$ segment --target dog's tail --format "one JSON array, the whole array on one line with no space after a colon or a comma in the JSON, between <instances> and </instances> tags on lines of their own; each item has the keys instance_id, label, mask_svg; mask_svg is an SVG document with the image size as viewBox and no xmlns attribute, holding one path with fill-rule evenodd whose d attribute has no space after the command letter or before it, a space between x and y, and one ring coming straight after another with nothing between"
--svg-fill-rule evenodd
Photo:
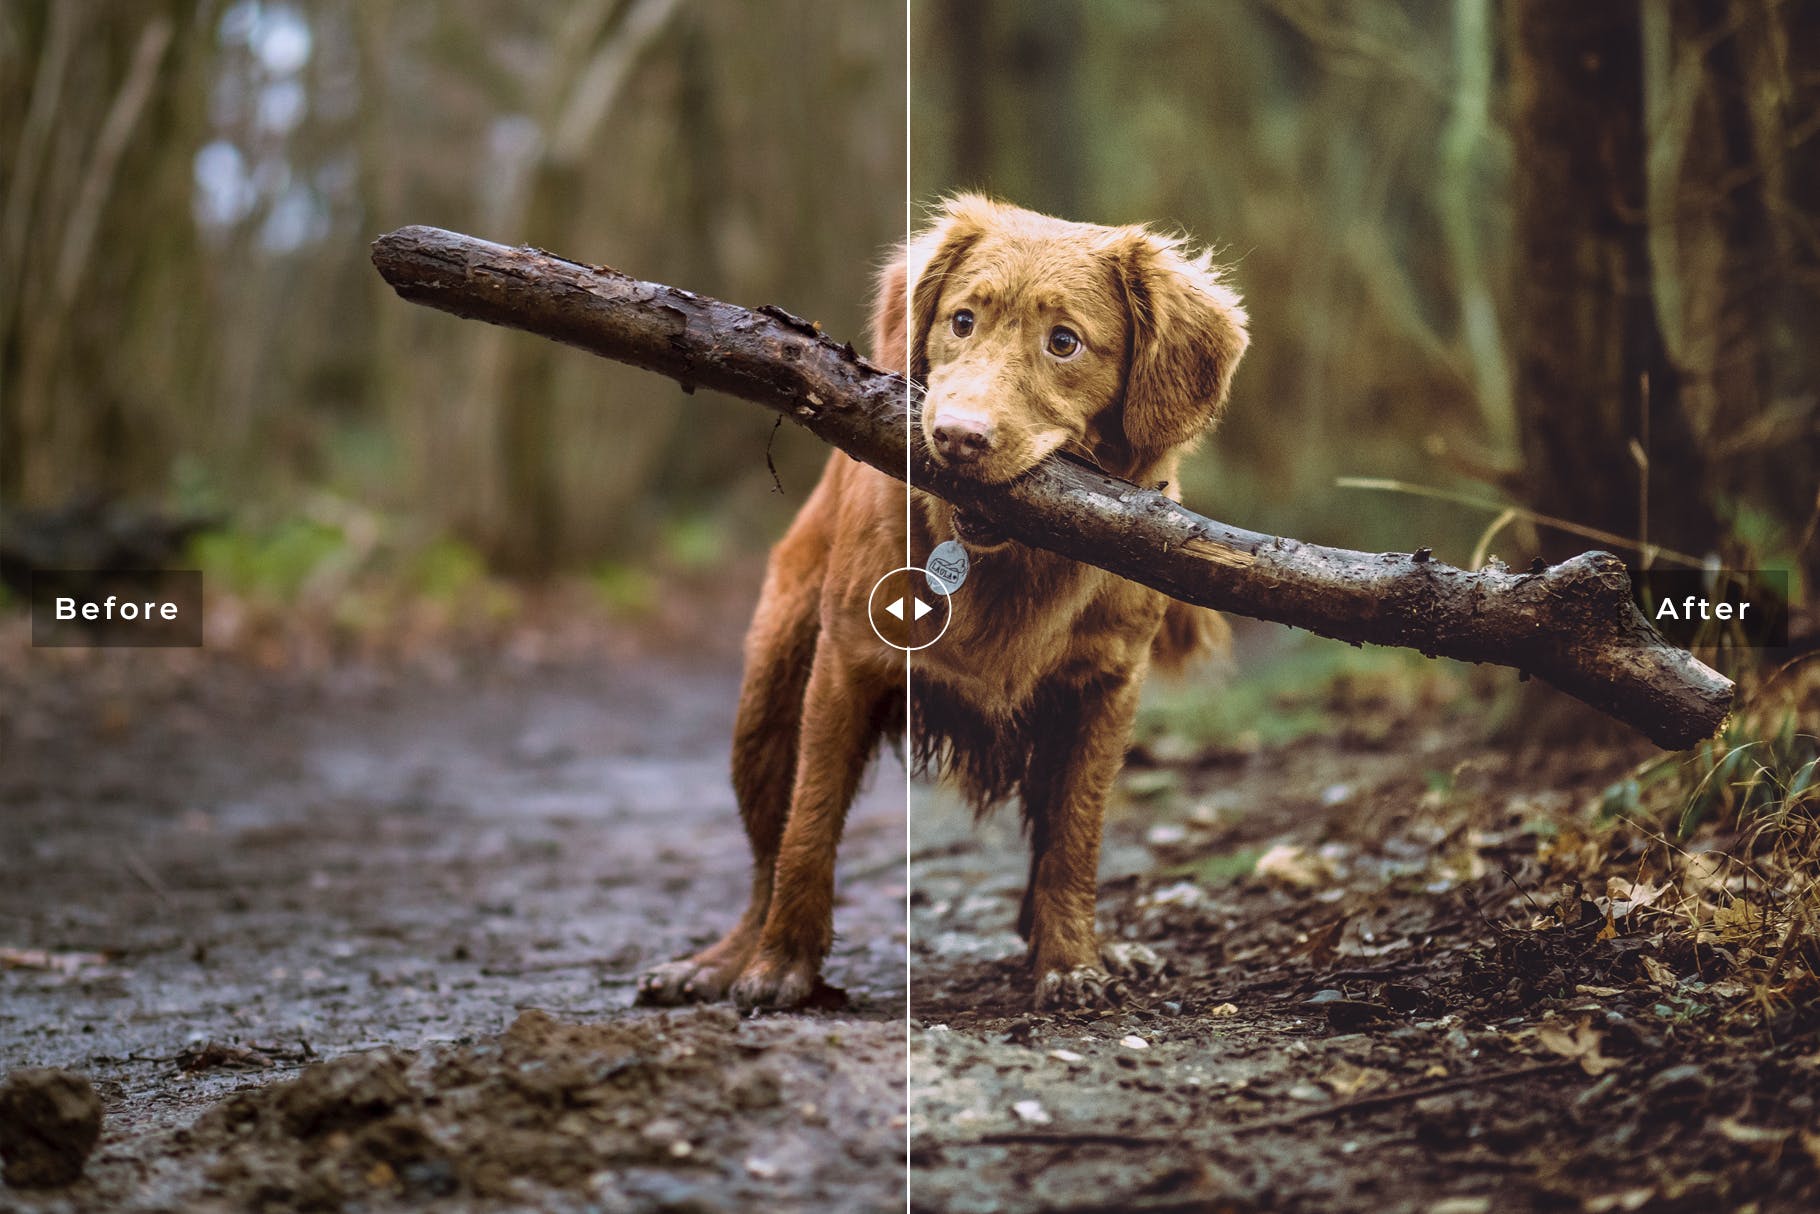
<instances>
[{"instance_id":1,"label":"dog's tail","mask_svg":"<svg viewBox=\"0 0 1820 1214\"><path fill-rule=\"evenodd\" d=\"M1168 604L1162 624L1153 641L1151 653L1153 667L1169 675L1181 675L1204 660L1223 657L1230 653L1231 630L1224 618L1215 611L1172 599Z\"/></svg>"}]
</instances>

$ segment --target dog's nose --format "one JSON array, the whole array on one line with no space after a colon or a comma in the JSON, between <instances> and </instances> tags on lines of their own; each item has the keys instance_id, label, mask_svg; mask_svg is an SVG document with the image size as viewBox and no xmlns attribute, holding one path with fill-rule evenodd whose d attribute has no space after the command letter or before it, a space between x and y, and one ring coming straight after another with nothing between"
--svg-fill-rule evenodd
<instances>
[{"instance_id":1,"label":"dog's nose","mask_svg":"<svg viewBox=\"0 0 1820 1214\"><path fill-rule=\"evenodd\" d=\"M993 429L986 419L962 415L948 415L939 420L932 429L932 435L937 449L942 456L954 462L973 462L985 454L993 445Z\"/></svg>"}]
</instances>

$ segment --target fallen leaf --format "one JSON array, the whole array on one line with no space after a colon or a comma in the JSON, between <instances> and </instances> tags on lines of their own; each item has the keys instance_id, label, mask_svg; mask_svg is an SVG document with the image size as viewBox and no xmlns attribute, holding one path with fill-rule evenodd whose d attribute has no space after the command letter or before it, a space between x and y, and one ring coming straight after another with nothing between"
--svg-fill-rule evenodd
<instances>
[{"instance_id":1,"label":"fallen leaf","mask_svg":"<svg viewBox=\"0 0 1820 1214\"><path fill-rule=\"evenodd\" d=\"M1348 1099L1384 1086L1388 1076L1386 1072L1373 1068L1342 1061L1318 1080L1338 1097Z\"/></svg>"},{"instance_id":2,"label":"fallen leaf","mask_svg":"<svg viewBox=\"0 0 1820 1214\"><path fill-rule=\"evenodd\" d=\"M1620 1062L1604 1056L1601 1051L1601 1035L1591 1025L1589 1020L1583 1019L1570 1029L1558 1023L1545 1024L1536 1030L1536 1040L1543 1048L1556 1055L1577 1061L1586 1074L1596 1077L1621 1066Z\"/></svg>"},{"instance_id":3,"label":"fallen leaf","mask_svg":"<svg viewBox=\"0 0 1820 1214\"><path fill-rule=\"evenodd\" d=\"M1309 931L1298 943L1293 955L1306 955L1314 966L1324 969L1330 967L1348 921L1342 918Z\"/></svg>"},{"instance_id":4,"label":"fallen leaf","mask_svg":"<svg viewBox=\"0 0 1820 1214\"><path fill-rule=\"evenodd\" d=\"M1733 941L1756 938L1765 934L1769 926L1769 916L1765 909L1754 905L1742 898L1736 898L1729 905L1716 909L1713 913L1713 927L1722 940Z\"/></svg>"},{"instance_id":5,"label":"fallen leaf","mask_svg":"<svg viewBox=\"0 0 1820 1214\"><path fill-rule=\"evenodd\" d=\"M1714 888L1723 886L1730 861L1729 857L1720 852L1707 851L1687 854L1684 863L1684 881L1689 894L1696 897Z\"/></svg>"},{"instance_id":6,"label":"fallen leaf","mask_svg":"<svg viewBox=\"0 0 1820 1214\"><path fill-rule=\"evenodd\" d=\"M186 1047L177 1055L176 1061L181 1070L195 1072L219 1068L248 1069L263 1069L273 1066L273 1059L266 1053L245 1045L215 1041L206 1041Z\"/></svg>"},{"instance_id":7,"label":"fallen leaf","mask_svg":"<svg viewBox=\"0 0 1820 1214\"><path fill-rule=\"evenodd\" d=\"M1790 1136L1791 1130L1751 1126L1731 1117L1725 1117L1717 1120L1714 1124L1721 1136L1733 1143L1766 1150L1778 1149Z\"/></svg>"},{"instance_id":8,"label":"fallen leaf","mask_svg":"<svg viewBox=\"0 0 1820 1214\"><path fill-rule=\"evenodd\" d=\"M1320 887L1328 883L1331 873L1320 860L1305 849L1293 844L1281 843L1273 846L1260 855L1254 866L1254 875L1261 879L1278 883L1292 888L1306 890Z\"/></svg>"},{"instance_id":9,"label":"fallen leaf","mask_svg":"<svg viewBox=\"0 0 1820 1214\"><path fill-rule=\"evenodd\" d=\"M1623 877L1610 877L1607 882L1606 896L1595 900L1595 904L1610 919L1624 918L1635 910L1653 906L1670 887L1666 883L1654 886L1644 883L1633 884Z\"/></svg>"}]
</instances>

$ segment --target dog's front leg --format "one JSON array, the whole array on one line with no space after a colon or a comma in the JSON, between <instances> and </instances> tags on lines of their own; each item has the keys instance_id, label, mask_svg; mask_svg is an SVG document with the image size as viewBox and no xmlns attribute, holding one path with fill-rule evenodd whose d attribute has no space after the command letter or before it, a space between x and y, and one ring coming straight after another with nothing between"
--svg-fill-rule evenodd
<instances>
[{"instance_id":1,"label":"dog's front leg","mask_svg":"<svg viewBox=\"0 0 1820 1214\"><path fill-rule=\"evenodd\" d=\"M1031 722L1033 751L1025 791L1025 809L1031 828L1032 864L1019 925L1027 936L1038 1007L1080 1006L1108 1002L1116 985L1102 965L1095 923L1098 863L1106 798L1124 759L1142 680L1134 675L1089 683L1074 694L1053 696L1048 709Z\"/></svg>"},{"instance_id":2,"label":"dog's front leg","mask_svg":"<svg viewBox=\"0 0 1820 1214\"><path fill-rule=\"evenodd\" d=\"M821 965L832 943L835 858L845 818L878 737L881 699L892 688L889 679L856 668L844 656L842 646L824 634L817 647L804 698L795 779L771 885L771 897L756 953L732 987L732 997L740 1007L792 1007L807 1001L817 988Z\"/></svg>"}]
</instances>

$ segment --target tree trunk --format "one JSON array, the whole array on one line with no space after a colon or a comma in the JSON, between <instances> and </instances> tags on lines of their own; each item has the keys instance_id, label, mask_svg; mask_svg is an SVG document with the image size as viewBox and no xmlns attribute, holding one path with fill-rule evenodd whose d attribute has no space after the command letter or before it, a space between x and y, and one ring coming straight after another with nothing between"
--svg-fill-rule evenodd
<instances>
[{"instance_id":1,"label":"tree trunk","mask_svg":"<svg viewBox=\"0 0 1820 1214\"><path fill-rule=\"evenodd\" d=\"M1786 160L1780 217L1786 255L1780 286L1781 339L1779 343L1777 395L1805 415L1807 429L1785 461L1789 468L1806 470L1805 483L1790 487L1789 502L1802 550L1798 554L1812 602L1820 587L1820 484L1815 483L1814 469L1820 466L1820 344L1812 340L1814 318L1820 315L1820 4L1810 2L1782 5L1789 85L1780 119L1785 146L1777 150Z\"/></svg>"},{"instance_id":2,"label":"tree trunk","mask_svg":"<svg viewBox=\"0 0 1820 1214\"><path fill-rule=\"evenodd\" d=\"M1531 0L1509 6L1509 50L1515 166L1514 398L1520 447L1532 508L1695 554L1710 551L1720 539L1703 453L1682 404L1678 374L1667 357L1657 320L1647 239L1646 150L1639 0ZM1549 535L1541 543L1544 556L1561 556L1570 540ZM1640 470L1631 455L1634 439L1648 463Z\"/></svg>"}]
</instances>

